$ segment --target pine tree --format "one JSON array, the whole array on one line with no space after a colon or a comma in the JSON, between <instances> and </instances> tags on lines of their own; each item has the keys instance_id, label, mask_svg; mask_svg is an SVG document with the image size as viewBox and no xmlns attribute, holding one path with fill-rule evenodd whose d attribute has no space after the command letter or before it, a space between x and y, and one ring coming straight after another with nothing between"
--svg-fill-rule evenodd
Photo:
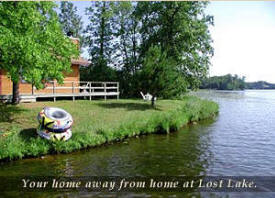
<instances>
[{"instance_id":1,"label":"pine tree","mask_svg":"<svg viewBox=\"0 0 275 198\"><path fill-rule=\"evenodd\" d=\"M160 46L153 46L149 48L149 49L145 57L141 75L142 76L141 80L143 81L143 85L146 89L146 91L153 95L151 102L153 107L156 96L160 96L164 98L168 98L172 96L176 96L180 90L181 91L184 88L185 84L183 76L179 73L176 67L174 66L175 62L172 58L167 55L166 51L163 51Z\"/></svg>"},{"instance_id":2,"label":"pine tree","mask_svg":"<svg viewBox=\"0 0 275 198\"><path fill-rule=\"evenodd\" d=\"M95 80L106 80L110 79L110 72L112 72L112 69L108 67L112 62L112 50L113 50L111 22L113 15L113 3L104 1L102 2L96 1L98 2L92 2L91 6L87 8L86 12L89 17L90 22L86 29L87 39L86 37L88 48L89 46L89 51L91 58L91 62L90 68L83 71L83 72L88 73L87 78Z\"/></svg>"},{"instance_id":3,"label":"pine tree","mask_svg":"<svg viewBox=\"0 0 275 198\"><path fill-rule=\"evenodd\" d=\"M62 26L63 31L65 35L72 36L80 39L80 43L82 46L84 41L83 32L83 22L81 16L80 17L77 13L77 7L73 5L73 3L65 1L62 1L60 5L60 7L59 20Z\"/></svg>"}]
</instances>

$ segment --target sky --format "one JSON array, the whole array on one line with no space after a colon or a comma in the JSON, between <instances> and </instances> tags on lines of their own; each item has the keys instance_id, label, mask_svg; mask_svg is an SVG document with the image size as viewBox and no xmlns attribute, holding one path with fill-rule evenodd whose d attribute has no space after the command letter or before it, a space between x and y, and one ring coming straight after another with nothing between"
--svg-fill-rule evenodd
<instances>
[{"instance_id":1,"label":"sky","mask_svg":"<svg viewBox=\"0 0 275 198\"><path fill-rule=\"evenodd\" d=\"M246 77L246 82L264 80L270 82L275 83L275 6L275 2L267 2L262 1L256 2L239 2L235 1L227 2L216 2L211 2L207 9L207 13L213 15L215 24L211 29L211 34L214 41L213 45L215 52L214 56L211 61L212 65L210 68L210 75L223 75L228 73L241 75Z\"/></svg>"},{"instance_id":2,"label":"sky","mask_svg":"<svg viewBox=\"0 0 275 198\"><path fill-rule=\"evenodd\" d=\"M265 1L213 1L207 6L206 13L214 16L214 26L209 28L213 39L214 55L211 60L210 72L210 76L219 75L224 75L230 73L245 76L247 82L263 80L268 82L275 83L275 2ZM85 25L88 24L88 19L85 13L85 8L91 4L90 2L82 1L72 1L78 8L78 14L82 16ZM87 52L84 52L83 56L87 58Z\"/></svg>"}]
</instances>

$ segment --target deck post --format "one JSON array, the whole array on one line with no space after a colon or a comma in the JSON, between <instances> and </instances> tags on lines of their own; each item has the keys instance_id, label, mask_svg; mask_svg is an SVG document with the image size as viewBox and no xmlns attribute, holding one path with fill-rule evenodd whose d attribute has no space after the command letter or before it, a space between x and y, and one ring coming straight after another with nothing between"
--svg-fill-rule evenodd
<instances>
[{"instance_id":1,"label":"deck post","mask_svg":"<svg viewBox=\"0 0 275 198\"><path fill-rule=\"evenodd\" d=\"M54 102L56 102L55 91L55 80L53 83L53 92L54 98Z\"/></svg>"},{"instance_id":2,"label":"deck post","mask_svg":"<svg viewBox=\"0 0 275 198\"><path fill-rule=\"evenodd\" d=\"M89 82L89 99L91 102L91 96L92 98L91 93L91 82Z\"/></svg>"},{"instance_id":3,"label":"deck post","mask_svg":"<svg viewBox=\"0 0 275 198\"><path fill-rule=\"evenodd\" d=\"M73 97L73 101L75 101L75 93L74 95L75 91L75 82L73 80L72 85L72 89Z\"/></svg>"},{"instance_id":4,"label":"deck post","mask_svg":"<svg viewBox=\"0 0 275 198\"><path fill-rule=\"evenodd\" d=\"M104 81L103 85L104 83L104 100L108 99L107 98L106 93L107 95L106 88L106 83Z\"/></svg>"},{"instance_id":5,"label":"deck post","mask_svg":"<svg viewBox=\"0 0 275 198\"><path fill-rule=\"evenodd\" d=\"M117 82L117 101L119 98L119 82Z\"/></svg>"},{"instance_id":6,"label":"deck post","mask_svg":"<svg viewBox=\"0 0 275 198\"><path fill-rule=\"evenodd\" d=\"M34 85L32 83L32 95L34 95Z\"/></svg>"}]
</instances>

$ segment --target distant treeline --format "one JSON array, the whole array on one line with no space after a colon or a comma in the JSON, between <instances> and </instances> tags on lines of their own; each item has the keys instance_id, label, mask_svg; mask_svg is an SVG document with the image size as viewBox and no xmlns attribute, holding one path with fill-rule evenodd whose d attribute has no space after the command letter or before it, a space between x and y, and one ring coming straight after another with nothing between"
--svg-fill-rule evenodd
<instances>
[{"instance_id":1,"label":"distant treeline","mask_svg":"<svg viewBox=\"0 0 275 198\"><path fill-rule=\"evenodd\" d=\"M227 90L241 90L245 89L245 77L239 77L238 75L234 75L228 74L227 75L221 76L215 76L208 78L203 79L200 86L201 89L210 89Z\"/></svg>"},{"instance_id":2,"label":"distant treeline","mask_svg":"<svg viewBox=\"0 0 275 198\"><path fill-rule=\"evenodd\" d=\"M270 83L263 81L259 81L255 82L247 82L246 85L246 89L275 89L275 84Z\"/></svg>"},{"instance_id":3,"label":"distant treeline","mask_svg":"<svg viewBox=\"0 0 275 198\"><path fill-rule=\"evenodd\" d=\"M204 78L201 82L200 88L203 89L208 89L227 90L235 90L254 89L275 89L275 84L272 84L264 81L250 82L245 82L245 77L239 77L238 75L234 75L229 74L222 76L215 76L207 78Z\"/></svg>"}]
</instances>

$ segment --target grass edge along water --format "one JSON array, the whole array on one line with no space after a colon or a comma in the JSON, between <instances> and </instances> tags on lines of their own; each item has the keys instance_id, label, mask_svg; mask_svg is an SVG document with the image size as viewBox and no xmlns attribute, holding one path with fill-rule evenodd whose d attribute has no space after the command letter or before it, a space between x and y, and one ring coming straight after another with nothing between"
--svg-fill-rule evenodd
<instances>
[{"instance_id":1,"label":"grass edge along water","mask_svg":"<svg viewBox=\"0 0 275 198\"><path fill-rule=\"evenodd\" d=\"M49 102L41 102L25 104L21 104L17 106L7 105L0 105L0 161L6 161L30 157L38 157L48 154L67 153L87 148L122 140L126 138L153 133L168 133L177 130L188 123L214 117L218 112L219 108L217 103L199 98L194 96L185 96L180 100L159 100L154 109L150 104L140 100L128 99L103 101L99 100L91 101L81 100L73 102L71 101L59 101L55 103ZM71 113L75 122L73 128L73 135L71 139L65 142L61 141L50 141L40 138L36 132L37 125L36 114L45 106L56 106L64 109Z\"/></svg>"}]
</instances>

